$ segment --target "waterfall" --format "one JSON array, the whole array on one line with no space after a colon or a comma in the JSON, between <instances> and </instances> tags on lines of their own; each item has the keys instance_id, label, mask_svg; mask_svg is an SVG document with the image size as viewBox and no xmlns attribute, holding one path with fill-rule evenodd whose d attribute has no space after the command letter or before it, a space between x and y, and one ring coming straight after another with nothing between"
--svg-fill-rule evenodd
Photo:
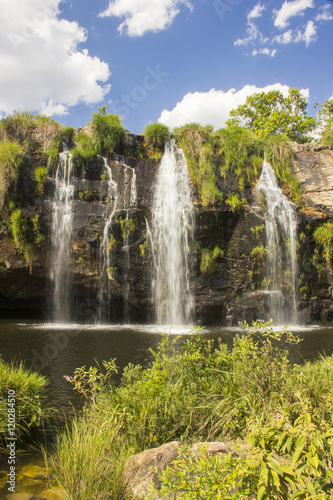
<instances>
[{"instance_id":1,"label":"waterfall","mask_svg":"<svg viewBox=\"0 0 333 500\"><path fill-rule=\"evenodd\" d=\"M275 323L292 322L297 323L298 270L297 261L297 215L295 206L283 193L279 187L272 166L265 160L256 190L259 197L263 197L266 211L265 221L266 233L267 257L266 272L267 286L270 299L270 313Z\"/></svg>"},{"instance_id":2,"label":"waterfall","mask_svg":"<svg viewBox=\"0 0 333 500\"><path fill-rule=\"evenodd\" d=\"M116 214L125 211L124 238L122 249L124 253L124 281L123 285L124 289L124 318L127 322L129 314L129 307L128 303L130 288L130 256L129 233L129 207L136 205L137 198L135 170L125 164L125 158L119 155L114 155L116 162L123 168L124 182L124 193L122 197L118 185L113 178L112 169L107 159L103 157L104 167L107 171L109 176L108 183L108 202L105 213L105 223L100 248L99 290L98 295L99 308L97 317L98 323L104 319L111 320L112 316L110 309L110 285L114 277L114 270L111 265L112 261L112 245L116 243L112 241L112 223ZM129 171L131 177L129 178Z\"/></svg>"},{"instance_id":3,"label":"waterfall","mask_svg":"<svg viewBox=\"0 0 333 500\"><path fill-rule=\"evenodd\" d=\"M154 242L153 248L154 256L154 274L152 284L152 298L158 324L183 325L190 323L193 309L193 298L190 285L190 244L193 234L193 227L194 213L191 199L190 182L187 165L182 150L177 148L174 141L167 141L165 147L165 152L160 164L154 193L152 230Z\"/></svg>"},{"instance_id":4,"label":"waterfall","mask_svg":"<svg viewBox=\"0 0 333 500\"><path fill-rule=\"evenodd\" d=\"M55 192L52 207L51 238L52 254L50 274L50 278L52 283L52 315L54 320L58 322L68 322L70 318L71 284L69 269L71 248L71 242L73 227L73 211L74 191L72 165L72 154L66 150L59 154L59 158L58 165L55 177Z\"/></svg>"}]
</instances>

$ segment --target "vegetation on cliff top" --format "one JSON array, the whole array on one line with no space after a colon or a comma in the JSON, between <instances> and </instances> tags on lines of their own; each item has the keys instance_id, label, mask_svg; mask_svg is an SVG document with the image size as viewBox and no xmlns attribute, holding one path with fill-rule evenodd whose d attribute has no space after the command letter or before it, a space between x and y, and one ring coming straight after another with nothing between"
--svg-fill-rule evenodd
<instances>
[{"instance_id":1,"label":"vegetation on cliff top","mask_svg":"<svg viewBox=\"0 0 333 500\"><path fill-rule=\"evenodd\" d=\"M123 465L128 455L177 439L186 442L235 438L249 439L251 446L247 455L234 464L230 455L224 461L216 463L200 455L194 463L184 460L177 463L162 479L165 496L182 477L185 481L179 491L183 499L220 498L308 498L313 494L322 499L330 498L327 489L332 483L333 436L332 427L333 393L333 357L326 357L302 366L290 364L282 342L298 341L286 329L275 333L269 324L261 325L255 324L251 329L246 325L242 335L236 336L232 350L221 342L215 344L195 334L180 348L174 338L165 335L154 356L151 367L147 369L129 364L125 369L119 387L112 384L112 375L116 370L114 359L104 364L105 375L93 367L76 369L72 382L74 387L88 399L83 412L58 440L55 454L50 460L54 481L63 487L68 498L90 499L93 490L94 497L120 499L126 498L124 491ZM207 481L198 492L199 482L204 470L210 470L210 466L226 473L215 485ZM192 472L192 496L186 496L186 472ZM226 497L216 495L226 485L235 488L234 493ZM244 470L244 474L234 476L234 466ZM277 339L282 343L281 347L273 346Z\"/></svg>"}]
</instances>

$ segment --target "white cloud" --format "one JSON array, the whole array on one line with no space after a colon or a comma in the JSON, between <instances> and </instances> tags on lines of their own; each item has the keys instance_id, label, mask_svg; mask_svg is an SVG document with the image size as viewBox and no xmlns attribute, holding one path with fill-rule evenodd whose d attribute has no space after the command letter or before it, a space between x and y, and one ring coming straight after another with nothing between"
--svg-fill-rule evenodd
<instances>
[{"instance_id":1,"label":"white cloud","mask_svg":"<svg viewBox=\"0 0 333 500\"><path fill-rule=\"evenodd\" d=\"M171 25L174 19L180 11L180 6L185 6L192 10L193 8L191 4L188 0L110 0L108 8L100 14L100 17L105 17L114 16L124 19L118 27L118 32L127 34L130 36L141 36L147 32L157 32L165 29Z\"/></svg>"},{"instance_id":2,"label":"white cloud","mask_svg":"<svg viewBox=\"0 0 333 500\"><path fill-rule=\"evenodd\" d=\"M280 10L273 10L275 17L274 25L279 28L284 28L288 26L290 18L301 15L304 15L304 11L308 8L314 8L314 0L294 0L292 1L285 1L282 6Z\"/></svg>"},{"instance_id":3,"label":"white cloud","mask_svg":"<svg viewBox=\"0 0 333 500\"><path fill-rule=\"evenodd\" d=\"M298 31L294 39L296 43L304 41L307 47L311 42L314 42L317 38L317 29L312 20L309 20L307 24L304 32Z\"/></svg>"},{"instance_id":4,"label":"white cloud","mask_svg":"<svg viewBox=\"0 0 333 500\"><path fill-rule=\"evenodd\" d=\"M261 17L262 13L266 8L263 4L262 6L260 1L259 3L254 6L254 7L250 12L247 17L248 21L252 19Z\"/></svg>"},{"instance_id":5,"label":"white cloud","mask_svg":"<svg viewBox=\"0 0 333 500\"><path fill-rule=\"evenodd\" d=\"M231 89L226 92L219 90L212 89L207 92L196 92L186 94L183 98L171 111L163 110L158 121L165 124L171 128L194 122L204 125L213 125L216 129L222 128L229 117L230 111L240 105L245 103L247 96L260 92L267 92L273 90L280 90L284 96L288 95L289 86L277 83L260 88L253 85L247 85L238 91ZM308 89L302 89L301 92L307 99L309 95Z\"/></svg>"},{"instance_id":6,"label":"white cloud","mask_svg":"<svg viewBox=\"0 0 333 500\"><path fill-rule=\"evenodd\" d=\"M270 49L266 47L265 48L255 49L252 51L252 55L254 56L259 55L267 55L273 57L276 55L277 51L277 49Z\"/></svg>"},{"instance_id":7,"label":"white cloud","mask_svg":"<svg viewBox=\"0 0 333 500\"><path fill-rule=\"evenodd\" d=\"M111 87L97 82L107 82L110 75L108 65L96 57L91 57L86 50L80 50L79 45L87 39L86 31L76 23L58 18L60 0L16 0L11 2L0 0L1 9L0 28L0 65L2 69L0 76L0 113L10 113L15 109L29 109L40 112L62 115L67 112L68 107L82 102L89 104L100 102Z\"/></svg>"},{"instance_id":8,"label":"white cloud","mask_svg":"<svg viewBox=\"0 0 333 500\"><path fill-rule=\"evenodd\" d=\"M333 20L333 16L332 15L329 11L330 11L330 4L325 4L325 5L319 8L319 9L321 12L315 17L315 21L331 21Z\"/></svg>"},{"instance_id":9,"label":"white cloud","mask_svg":"<svg viewBox=\"0 0 333 500\"><path fill-rule=\"evenodd\" d=\"M277 36L272 41L280 44L288 44L293 42L293 34L292 30L288 30L282 34Z\"/></svg>"}]
</instances>

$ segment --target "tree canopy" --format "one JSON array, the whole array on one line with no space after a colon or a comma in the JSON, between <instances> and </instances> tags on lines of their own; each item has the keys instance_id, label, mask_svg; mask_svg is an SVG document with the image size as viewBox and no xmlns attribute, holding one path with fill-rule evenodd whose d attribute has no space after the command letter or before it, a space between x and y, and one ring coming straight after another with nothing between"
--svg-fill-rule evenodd
<instances>
[{"instance_id":1,"label":"tree canopy","mask_svg":"<svg viewBox=\"0 0 333 500\"><path fill-rule=\"evenodd\" d=\"M277 90L266 92L256 93L247 97L245 104L239 106L230 112L230 119L226 122L227 126L232 128L242 126L252 130L259 136L266 136L274 134L284 134L290 139L301 143L309 141L308 133L312 131L316 125L316 119L311 116L307 116L307 104L306 99L297 88L290 88L287 97L284 97L281 91Z\"/></svg>"}]
</instances>

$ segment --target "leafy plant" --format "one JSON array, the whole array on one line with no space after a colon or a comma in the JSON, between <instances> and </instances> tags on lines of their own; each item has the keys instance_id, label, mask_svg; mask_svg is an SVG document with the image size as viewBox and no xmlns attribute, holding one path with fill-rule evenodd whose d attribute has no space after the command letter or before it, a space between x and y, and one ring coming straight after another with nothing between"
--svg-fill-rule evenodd
<instances>
[{"instance_id":1,"label":"leafy plant","mask_svg":"<svg viewBox=\"0 0 333 500\"><path fill-rule=\"evenodd\" d=\"M331 269L331 261L333 257L333 222L327 222L317 227L313 234L316 245L313 257L313 264L317 267L317 271L322 272L324 269L323 261Z\"/></svg>"},{"instance_id":2,"label":"leafy plant","mask_svg":"<svg viewBox=\"0 0 333 500\"><path fill-rule=\"evenodd\" d=\"M14 184L18 177L18 173L21 160L22 149L18 142L12 142L8 141L0 144L0 211L3 209L8 191L10 187Z\"/></svg>"},{"instance_id":3,"label":"leafy plant","mask_svg":"<svg viewBox=\"0 0 333 500\"><path fill-rule=\"evenodd\" d=\"M233 213L237 213L241 211L246 204L247 202L248 201L244 198L240 198L238 194L229 194L225 201L226 203L230 208Z\"/></svg>"},{"instance_id":4,"label":"leafy plant","mask_svg":"<svg viewBox=\"0 0 333 500\"><path fill-rule=\"evenodd\" d=\"M316 123L315 117L307 116L307 104L306 99L297 88L290 88L288 92L288 96L284 97L281 91L277 90L266 92L256 93L246 98L246 103L231 111L230 114L230 119L226 122L229 127L235 127L244 126L249 129L254 131L257 135L264 137L275 134L285 134L290 139L301 143L309 141L308 133L314 130Z\"/></svg>"},{"instance_id":5,"label":"leafy plant","mask_svg":"<svg viewBox=\"0 0 333 500\"><path fill-rule=\"evenodd\" d=\"M93 117L91 122L92 138L95 150L97 154L109 156L111 155L115 148L121 146L125 135L125 130L118 115L114 114L106 114L106 106L99 108L98 113L93 113Z\"/></svg>"},{"instance_id":6,"label":"leafy plant","mask_svg":"<svg viewBox=\"0 0 333 500\"><path fill-rule=\"evenodd\" d=\"M28 265L31 269L34 250L38 247L41 246L44 241L44 236L41 232L40 227L38 214L31 218L27 218L22 212L21 209L15 209L10 216L10 227L16 247L23 255Z\"/></svg>"},{"instance_id":7,"label":"leafy plant","mask_svg":"<svg viewBox=\"0 0 333 500\"><path fill-rule=\"evenodd\" d=\"M81 131L76 134L74 139L76 146L72 151L73 161L79 166L88 164L92 159L96 153L96 147L94 144L92 139L84 132Z\"/></svg>"},{"instance_id":8,"label":"leafy plant","mask_svg":"<svg viewBox=\"0 0 333 500\"><path fill-rule=\"evenodd\" d=\"M164 147L165 142L170 138L170 132L169 128L165 125L161 123L151 123L146 126L144 130L144 134L145 140L148 146L148 147L162 151Z\"/></svg>"},{"instance_id":9,"label":"leafy plant","mask_svg":"<svg viewBox=\"0 0 333 500\"><path fill-rule=\"evenodd\" d=\"M224 257L224 251L217 246L212 250L207 249L209 248L201 248L201 255L200 270L201 274L206 275L212 275L215 270L217 265L217 261Z\"/></svg>"},{"instance_id":10,"label":"leafy plant","mask_svg":"<svg viewBox=\"0 0 333 500\"><path fill-rule=\"evenodd\" d=\"M35 183L37 193L41 196L44 196L45 192L45 184L47 177L47 168L43 166L40 166L35 169L33 174L33 178Z\"/></svg>"}]
</instances>

